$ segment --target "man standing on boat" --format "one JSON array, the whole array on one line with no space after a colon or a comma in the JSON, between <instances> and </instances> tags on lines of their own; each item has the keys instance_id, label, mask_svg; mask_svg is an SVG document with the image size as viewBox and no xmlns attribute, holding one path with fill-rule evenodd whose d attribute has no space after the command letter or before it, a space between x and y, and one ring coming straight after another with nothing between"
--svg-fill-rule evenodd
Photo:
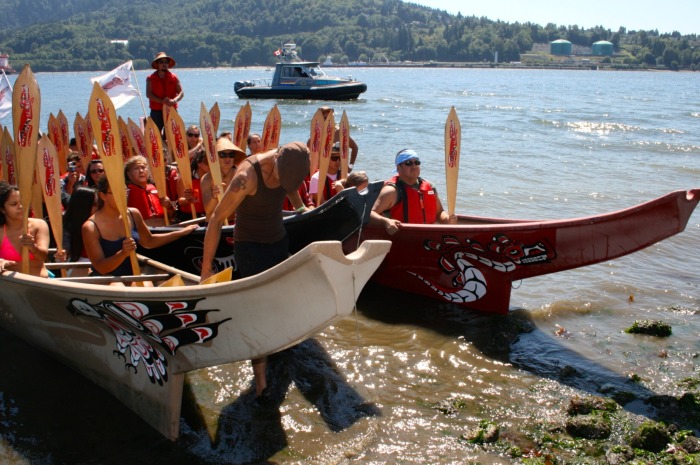
<instances>
[{"instance_id":1,"label":"man standing on boat","mask_svg":"<svg viewBox=\"0 0 700 465\"><path fill-rule=\"evenodd\" d=\"M388 234L392 235L397 233L402 222L407 223L432 224L437 222L445 224L456 224L458 218L454 215L450 217L443 207L434 185L420 177L420 166L421 162L416 152L410 149L402 149L396 156L395 161L397 174L386 182L373 206L370 216L370 223L384 226Z\"/></svg>"},{"instance_id":2,"label":"man standing on boat","mask_svg":"<svg viewBox=\"0 0 700 465\"><path fill-rule=\"evenodd\" d=\"M201 277L202 282L214 274L213 265L214 256L219 244L222 226L227 218L235 212L234 245L234 258L241 277L247 277L260 273L283 261L288 257L289 239L283 224L282 207L285 197L289 197L295 209L305 208L297 190L309 172L310 156L307 146L300 142L293 142L276 149L250 156L239 165L223 196L211 215L204 238ZM267 361L265 357L252 360L257 403L269 402L266 375ZM283 309L270 309L270 311L283 311Z\"/></svg>"},{"instance_id":3,"label":"man standing on boat","mask_svg":"<svg viewBox=\"0 0 700 465\"><path fill-rule=\"evenodd\" d=\"M146 88L146 95L149 100L150 116L162 133L164 125L164 111L166 106L170 106L177 109L177 102L183 98L184 94L178 77L169 70L177 65L175 60L164 52L159 52L151 64L156 71L147 77Z\"/></svg>"}]
</instances>

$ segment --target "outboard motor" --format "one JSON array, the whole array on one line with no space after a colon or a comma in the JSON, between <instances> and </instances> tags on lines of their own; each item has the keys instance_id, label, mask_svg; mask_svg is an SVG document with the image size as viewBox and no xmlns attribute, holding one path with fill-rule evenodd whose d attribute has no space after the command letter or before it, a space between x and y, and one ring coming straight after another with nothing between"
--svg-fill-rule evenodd
<instances>
[{"instance_id":1,"label":"outboard motor","mask_svg":"<svg viewBox=\"0 0 700 465\"><path fill-rule=\"evenodd\" d=\"M242 88L250 86L253 84L251 81L238 81L234 83L234 91L237 92Z\"/></svg>"}]
</instances>

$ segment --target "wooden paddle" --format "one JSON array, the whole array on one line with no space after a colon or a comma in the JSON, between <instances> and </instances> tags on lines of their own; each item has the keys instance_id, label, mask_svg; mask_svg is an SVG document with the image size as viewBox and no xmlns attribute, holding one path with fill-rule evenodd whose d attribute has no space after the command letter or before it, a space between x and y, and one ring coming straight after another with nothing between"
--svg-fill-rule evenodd
<instances>
[{"instance_id":1,"label":"wooden paddle","mask_svg":"<svg viewBox=\"0 0 700 465\"><path fill-rule=\"evenodd\" d=\"M55 148L59 161L60 174L66 173L68 169L66 161L66 154L62 152L63 146L63 137L59 121L52 113L50 113L47 127L49 140L51 141Z\"/></svg>"},{"instance_id":2,"label":"wooden paddle","mask_svg":"<svg viewBox=\"0 0 700 465\"><path fill-rule=\"evenodd\" d=\"M321 150L321 142L324 124L324 118L322 110L319 108L315 113L311 121L309 144L310 156L310 172L309 177L312 177L314 173L318 170L319 164L319 158Z\"/></svg>"},{"instance_id":3,"label":"wooden paddle","mask_svg":"<svg viewBox=\"0 0 700 465\"><path fill-rule=\"evenodd\" d=\"M341 163L341 168L340 179L346 179L349 171L349 151L350 129L346 112L343 111L340 124L339 135Z\"/></svg>"},{"instance_id":4,"label":"wooden paddle","mask_svg":"<svg viewBox=\"0 0 700 465\"><path fill-rule=\"evenodd\" d=\"M179 174L183 182L185 189L192 189L192 179L190 162L186 137L186 128L183 120L175 108L170 110L170 117L165 126L166 137L170 151L173 155L178 168ZM192 217L196 218L196 212L194 204L191 204L191 209Z\"/></svg>"},{"instance_id":5,"label":"wooden paddle","mask_svg":"<svg viewBox=\"0 0 700 465\"><path fill-rule=\"evenodd\" d=\"M152 119L148 117L145 124L146 137L148 141L145 145L146 156L154 183L158 192L167 192L164 159L163 155L162 138L159 129ZM137 130L140 135L141 129L134 123L132 127L133 121L130 120L129 129L130 133ZM169 220L167 212L165 210L164 215L165 224L169 226Z\"/></svg>"},{"instance_id":6,"label":"wooden paddle","mask_svg":"<svg viewBox=\"0 0 700 465\"><path fill-rule=\"evenodd\" d=\"M38 177L38 182L48 215L57 250L60 251L64 248L62 242L63 236L61 193L59 163L57 152L53 144L46 135L43 135L38 142L37 152L36 169ZM62 275L65 276L66 270L62 268Z\"/></svg>"},{"instance_id":7,"label":"wooden paddle","mask_svg":"<svg viewBox=\"0 0 700 465\"><path fill-rule=\"evenodd\" d=\"M35 171L32 187L31 205L31 209L32 215L36 218L44 218L43 198L42 191L37 171ZM35 162L35 166L38 171L39 168Z\"/></svg>"},{"instance_id":8,"label":"wooden paddle","mask_svg":"<svg viewBox=\"0 0 700 465\"><path fill-rule=\"evenodd\" d=\"M281 116L277 105L274 105L268 114L264 123L262 141L262 150L265 152L273 148L278 147L281 129Z\"/></svg>"},{"instance_id":9,"label":"wooden paddle","mask_svg":"<svg viewBox=\"0 0 700 465\"><path fill-rule=\"evenodd\" d=\"M2 163L3 179L12 185L17 185L16 166L15 147L9 127L4 127L1 140L0 141L0 153L2 157Z\"/></svg>"},{"instance_id":10,"label":"wooden paddle","mask_svg":"<svg viewBox=\"0 0 700 465\"><path fill-rule=\"evenodd\" d=\"M328 168L332 149L335 130L335 123L333 113L331 112L324 122L321 140L321 150L319 162L319 169L317 199L316 205L319 206L324 200L324 193Z\"/></svg>"},{"instance_id":11,"label":"wooden paddle","mask_svg":"<svg viewBox=\"0 0 700 465\"><path fill-rule=\"evenodd\" d=\"M208 164L210 169L209 174L212 179L212 185L215 185L221 188L223 182L218 155L216 148L216 135L211 117L203 102L200 108L200 127L203 140L203 144L207 157ZM214 197L218 203L219 200L219 196Z\"/></svg>"},{"instance_id":12,"label":"wooden paddle","mask_svg":"<svg viewBox=\"0 0 700 465\"><path fill-rule=\"evenodd\" d=\"M0 124L0 181L5 180L5 173L6 171L5 166L5 161L3 160L5 151L4 136L5 129Z\"/></svg>"},{"instance_id":13,"label":"wooden paddle","mask_svg":"<svg viewBox=\"0 0 700 465\"><path fill-rule=\"evenodd\" d=\"M240 148L245 152L247 148L247 139L249 134L252 117L252 111L249 102L246 102L246 104L240 108L238 113L234 122L234 144Z\"/></svg>"},{"instance_id":14,"label":"wooden paddle","mask_svg":"<svg viewBox=\"0 0 700 465\"><path fill-rule=\"evenodd\" d=\"M68 121L65 115L62 110L59 110L57 117L61 134L61 140L63 145L61 149L66 158L70 153L70 133L69 128ZM58 147L57 150L58 153Z\"/></svg>"},{"instance_id":15,"label":"wooden paddle","mask_svg":"<svg viewBox=\"0 0 700 465\"><path fill-rule=\"evenodd\" d=\"M460 122L454 107L452 107L446 121L445 128L445 159L446 179L447 201L447 211L450 216L455 214L458 178L461 137L461 127Z\"/></svg>"},{"instance_id":16,"label":"wooden paddle","mask_svg":"<svg viewBox=\"0 0 700 465\"><path fill-rule=\"evenodd\" d=\"M119 134L116 111L110 98L97 82L95 81L89 103L89 114L92 128L97 131L94 134L101 160L104 166L112 194L123 221L126 238L131 238L132 234L128 215L121 141ZM130 261L134 275L140 275L140 269L135 250L130 255Z\"/></svg>"},{"instance_id":17,"label":"wooden paddle","mask_svg":"<svg viewBox=\"0 0 700 465\"><path fill-rule=\"evenodd\" d=\"M77 146L84 172L89 174L88 172L90 163L92 156L92 141L88 139L88 133L87 124L78 111L74 121L74 130Z\"/></svg>"},{"instance_id":18,"label":"wooden paddle","mask_svg":"<svg viewBox=\"0 0 700 465\"><path fill-rule=\"evenodd\" d=\"M27 235L32 191L35 175L35 166L38 135L40 130L40 113L41 99L39 87L29 65L27 63L14 83L12 99L13 122L16 164L18 175L18 185L20 193L20 200L23 210L23 222L22 233ZM29 274L29 251L28 247L22 247L21 256L21 273Z\"/></svg>"},{"instance_id":19,"label":"wooden paddle","mask_svg":"<svg viewBox=\"0 0 700 465\"><path fill-rule=\"evenodd\" d=\"M218 283L231 281L233 268L229 267L213 275L200 283L202 285L214 284Z\"/></svg>"},{"instance_id":20,"label":"wooden paddle","mask_svg":"<svg viewBox=\"0 0 700 465\"><path fill-rule=\"evenodd\" d=\"M145 138L140 126L129 117L127 121L128 133L129 137L133 150L139 155L146 157L148 157ZM161 145L161 157L162 155L162 144ZM162 142L162 136L160 141Z\"/></svg>"},{"instance_id":21,"label":"wooden paddle","mask_svg":"<svg viewBox=\"0 0 700 465\"><path fill-rule=\"evenodd\" d=\"M119 131L119 136L121 141L122 147L122 154L124 163L135 154L129 135L129 129L127 124L120 115L117 119L117 124Z\"/></svg>"},{"instance_id":22,"label":"wooden paddle","mask_svg":"<svg viewBox=\"0 0 700 465\"><path fill-rule=\"evenodd\" d=\"M211 118L212 124L214 128L214 134L218 134L219 127L220 123L220 109L218 103L219 102L215 102L211 109L209 110L209 114Z\"/></svg>"}]
</instances>

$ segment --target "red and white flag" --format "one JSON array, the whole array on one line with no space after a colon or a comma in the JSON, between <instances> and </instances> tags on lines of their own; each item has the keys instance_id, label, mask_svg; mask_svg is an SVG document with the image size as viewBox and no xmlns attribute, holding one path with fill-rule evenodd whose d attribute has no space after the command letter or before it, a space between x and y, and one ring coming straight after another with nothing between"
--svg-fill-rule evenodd
<instances>
[{"instance_id":1,"label":"red and white flag","mask_svg":"<svg viewBox=\"0 0 700 465\"><path fill-rule=\"evenodd\" d=\"M95 78L91 78L91 82L98 82L102 88L111 99L115 109L122 107L135 97L140 95L138 90L132 84L132 76L131 72L133 64L131 60L111 71Z\"/></svg>"},{"instance_id":2,"label":"red and white flag","mask_svg":"<svg viewBox=\"0 0 700 465\"><path fill-rule=\"evenodd\" d=\"M0 77L0 120L7 116L11 112L12 108L12 87L3 69L2 73L2 77Z\"/></svg>"}]
</instances>

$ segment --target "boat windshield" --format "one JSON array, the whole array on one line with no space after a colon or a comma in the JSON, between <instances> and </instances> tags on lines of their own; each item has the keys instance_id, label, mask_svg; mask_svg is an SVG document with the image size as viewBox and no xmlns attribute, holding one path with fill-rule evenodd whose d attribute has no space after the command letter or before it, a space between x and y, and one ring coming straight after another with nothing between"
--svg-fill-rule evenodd
<instances>
[{"instance_id":1,"label":"boat windshield","mask_svg":"<svg viewBox=\"0 0 700 465\"><path fill-rule=\"evenodd\" d=\"M326 76L326 73L319 67L321 66L316 66L312 67L308 67L306 68L311 77L323 76Z\"/></svg>"}]
</instances>

